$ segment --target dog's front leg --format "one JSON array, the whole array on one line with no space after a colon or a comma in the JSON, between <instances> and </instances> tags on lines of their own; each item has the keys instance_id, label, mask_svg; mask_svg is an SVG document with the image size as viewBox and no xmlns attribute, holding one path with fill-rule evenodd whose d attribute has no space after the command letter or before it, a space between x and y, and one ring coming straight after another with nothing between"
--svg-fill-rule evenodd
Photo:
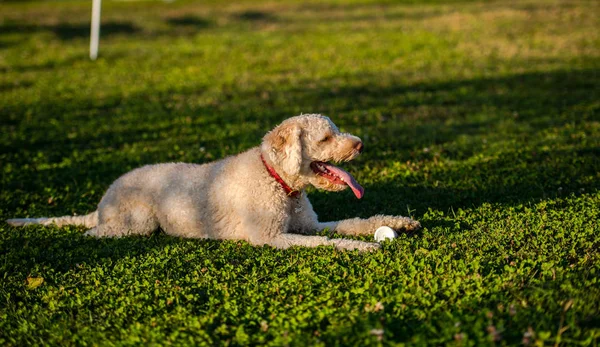
<instances>
[{"instance_id":1,"label":"dog's front leg","mask_svg":"<svg viewBox=\"0 0 600 347\"><path fill-rule=\"evenodd\" d=\"M250 242L255 245L262 245L267 244L276 248L285 249L295 246L307 247L328 246L333 246L338 249L347 250L357 249L361 251L370 251L380 249L380 245L376 243L353 240L341 239L331 239L327 237L307 235L305 234L312 234L319 228L319 223L310 203L304 194L296 200L289 206L291 213L287 215L284 213L276 213L263 210L261 214L250 214L251 217L247 220L246 226L251 228L246 233ZM296 234L291 232L298 232L306 235Z\"/></svg>"},{"instance_id":2,"label":"dog's front leg","mask_svg":"<svg viewBox=\"0 0 600 347\"><path fill-rule=\"evenodd\" d=\"M314 235L317 231L321 230L317 215L314 210L305 192L302 192L301 196L292 201L290 212L290 222L287 232L308 235Z\"/></svg>"},{"instance_id":3,"label":"dog's front leg","mask_svg":"<svg viewBox=\"0 0 600 347\"><path fill-rule=\"evenodd\" d=\"M338 249L345 250L352 250L357 249L360 251L372 251L380 249L382 247L377 243L345 239L332 239L322 236L313 236L285 233L283 233L271 240L270 245L277 248L284 249L294 246L310 247L325 246L333 246Z\"/></svg>"},{"instance_id":4,"label":"dog's front leg","mask_svg":"<svg viewBox=\"0 0 600 347\"><path fill-rule=\"evenodd\" d=\"M344 235L373 235L378 228L382 226L387 226L398 232L405 231L414 231L420 229L421 227L420 223L407 217L380 215L376 215L366 219L356 218L343 220L334 222L319 223L319 229L329 229Z\"/></svg>"},{"instance_id":5,"label":"dog's front leg","mask_svg":"<svg viewBox=\"0 0 600 347\"><path fill-rule=\"evenodd\" d=\"M407 217L382 215L376 215L367 219L355 218L332 222L319 222L316 214L312 206L304 192L292 205L291 216L289 227L289 232L308 235L312 235L319 231L326 229L345 235L373 235L378 228L382 226L388 226L398 232L405 231L414 231L421 228L420 223Z\"/></svg>"},{"instance_id":6,"label":"dog's front leg","mask_svg":"<svg viewBox=\"0 0 600 347\"><path fill-rule=\"evenodd\" d=\"M256 229L252 234L257 236L248 238L251 244L258 245L262 245L267 244L276 248L285 249L295 246L307 247L328 246L333 246L338 249L347 250L357 249L360 251L370 251L382 248L378 243L374 243L354 240L342 239L332 239L322 236L315 236L295 234L284 232L285 228L283 223L267 223ZM262 229L262 233L257 231ZM279 232L276 232L278 227Z\"/></svg>"}]
</instances>

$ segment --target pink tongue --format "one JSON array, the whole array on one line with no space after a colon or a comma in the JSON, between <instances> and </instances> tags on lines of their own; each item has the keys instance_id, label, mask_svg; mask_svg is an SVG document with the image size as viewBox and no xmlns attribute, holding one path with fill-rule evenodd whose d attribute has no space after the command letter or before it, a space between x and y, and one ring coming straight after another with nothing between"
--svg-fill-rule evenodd
<instances>
[{"instance_id":1,"label":"pink tongue","mask_svg":"<svg viewBox=\"0 0 600 347\"><path fill-rule=\"evenodd\" d=\"M364 194L364 189L354 178L354 177L344 170L333 165L326 163L322 163L323 167L324 166L331 172L343 179L352 190L355 196L360 200Z\"/></svg>"}]
</instances>

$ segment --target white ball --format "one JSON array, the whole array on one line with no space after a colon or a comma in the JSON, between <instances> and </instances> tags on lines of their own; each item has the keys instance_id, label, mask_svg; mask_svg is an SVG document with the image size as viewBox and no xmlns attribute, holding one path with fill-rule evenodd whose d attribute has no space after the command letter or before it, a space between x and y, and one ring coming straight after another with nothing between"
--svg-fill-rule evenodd
<instances>
[{"instance_id":1,"label":"white ball","mask_svg":"<svg viewBox=\"0 0 600 347\"><path fill-rule=\"evenodd\" d=\"M374 236L375 240L379 242L383 241L387 239L393 239L397 237L397 235L395 231L391 228L387 226L383 226L379 228L375 232Z\"/></svg>"}]
</instances>

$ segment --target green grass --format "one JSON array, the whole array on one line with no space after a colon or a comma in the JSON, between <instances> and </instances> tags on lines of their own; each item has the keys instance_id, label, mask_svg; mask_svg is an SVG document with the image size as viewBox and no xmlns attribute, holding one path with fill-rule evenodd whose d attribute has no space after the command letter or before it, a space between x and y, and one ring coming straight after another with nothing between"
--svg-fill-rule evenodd
<instances>
[{"instance_id":1,"label":"green grass","mask_svg":"<svg viewBox=\"0 0 600 347\"><path fill-rule=\"evenodd\" d=\"M166 161L209 162L257 145L264 133L286 117L313 111L328 115L343 129L364 138L366 150L360 158L345 166L367 189L360 202L349 193L310 192L311 201L323 221L380 213L411 215L424 225L422 232L401 236L376 253L339 252L331 248L277 250L241 242L175 239L158 233L151 237L98 240L82 237L83 228L13 228L0 221L0 345L262 344L327 345L427 344L486 345L598 345L600 338L600 58L600 3L596 1L352 1L270 2L104 2L100 59L94 63L87 59L90 1L0 2L0 217L54 216L92 211L111 181L137 166Z\"/></svg>"}]
</instances>

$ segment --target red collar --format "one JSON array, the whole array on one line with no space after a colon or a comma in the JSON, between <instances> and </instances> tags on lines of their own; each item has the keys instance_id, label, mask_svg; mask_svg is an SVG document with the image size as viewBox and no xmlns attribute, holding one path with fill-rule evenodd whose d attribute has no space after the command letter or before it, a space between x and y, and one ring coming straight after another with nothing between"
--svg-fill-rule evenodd
<instances>
[{"instance_id":1,"label":"red collar","mask_svg":"<svg viewBox=\"0 0 600 347\"><path fill-rule=\"evenodd\" d=\"M268 165L264 158L262 154L260 155L261 159L263 163L270 175L271 176L281 185L287 195L291 197L297 197L300 193L300 191L296 190L294 190L288 185L283 180L272 167Z\"/></svg>"}]
</instances>

